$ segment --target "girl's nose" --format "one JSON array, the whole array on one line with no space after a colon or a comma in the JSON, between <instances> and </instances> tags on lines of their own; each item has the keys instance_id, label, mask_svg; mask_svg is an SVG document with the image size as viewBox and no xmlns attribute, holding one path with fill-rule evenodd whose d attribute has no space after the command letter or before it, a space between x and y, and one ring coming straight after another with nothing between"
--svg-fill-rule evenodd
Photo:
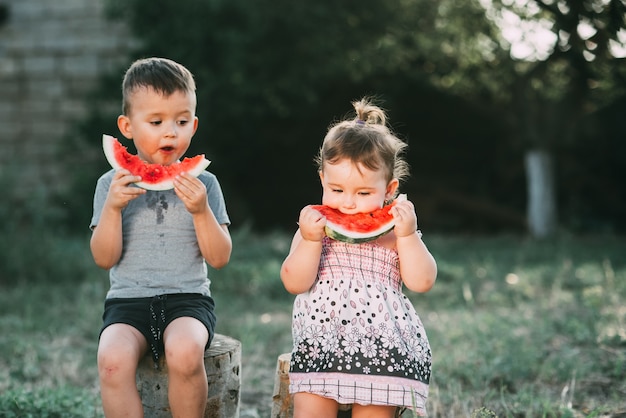
<instances>
[{"instance_id":1,"label":"girl's nose","mask_svg":"<svg viewBox=\"0 0 626 418\"><path fill-rule=\"evenodd\" d=\"M347 209L352 209L356 207L356 202L353 196L348 196L347 194L344 198L343 202L343 206Z\"/></svg>"}]
</instances>

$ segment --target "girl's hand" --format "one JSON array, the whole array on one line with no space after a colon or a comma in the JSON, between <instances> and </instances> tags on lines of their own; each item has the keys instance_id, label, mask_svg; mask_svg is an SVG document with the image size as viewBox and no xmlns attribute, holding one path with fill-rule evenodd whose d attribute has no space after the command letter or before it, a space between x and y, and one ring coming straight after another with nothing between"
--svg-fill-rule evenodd
<instances>
[{"instance_id":1,"label":"girl's hand","mask_svg":"<svg viewBox=\"0 0 626 418\"><path fill-rule=\"evenodd\" d=\"M298 224L303 240L319 242L324 238L325 234L324 228L326 224L326 218L317 211L312 209L310 205L305 207L301 210Z\"/></svg>"},{"instance_id":2,"label":"girl's hand","mask_svg":"<svg viewBox=\"0 0 626 418\"><path fill-rule=\"evenodd\" d=\"M395 225L394 230L396 237L403 237L411 235L416 232L418 226L417 217L413 203L411 201L405 200L406 201L397 202L390 212L394 216Z\"/></svg>"},{"instance_id":3,"label":"girl's hand","mask_svg":"<svg viewBox=\"0 0 626 418\"><path fill-rule=\"evenodd\" d=\"M184 204L187 210L192 214L201 213L209 209L207 195L206 186L198 179L186 173L182 173L174 179L174 189L176 194Z\"/></svg>"},{"instance_id":4,"label":"girl's hand","mask_svg":"<svg viewBox=\"0 0 626 418\"><path fill-rule=\"evenodd\" d=\"M127 206L130 201L146 193L146 190L132 185L132 184L141 180L141 176L133 176L127 169L120 169L115 173L110 186L107 197L107 204L116 209L120 210Z\"/></svg>"}]
</instances>

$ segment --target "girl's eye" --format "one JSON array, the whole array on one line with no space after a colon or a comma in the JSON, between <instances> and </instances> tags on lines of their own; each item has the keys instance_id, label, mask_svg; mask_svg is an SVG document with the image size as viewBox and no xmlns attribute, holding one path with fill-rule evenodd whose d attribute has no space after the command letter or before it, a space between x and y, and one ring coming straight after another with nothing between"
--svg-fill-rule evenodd
<instances>
[{"instance_id":1,"label":"girl's eye","mask_svg":"<svg viewBox=\"0 0 626 418\"><path fill-rule=\"evenodd\" d=\"M359 192L359 195L363 196L367 196L370 195L370 192Z\"/></svg>"},{"instance_id":2,"label":"girl's eye","mask_svg":"<svg viewBox=\"0 0 626 418\"><path fill-rule=\"evenodd\" d=\"M333 192L337 193L341 193L344 191L341 189L332 189Z\"/></svg>"},{"instance_id":3,"label":"girl's eye","mask_svg":"<svg viewBox=\"0 0 626 418\"><path fill-rule=\"evenodd\" d=\"M155 125L160 125L161 123L161 121L151 121L150 124Z\"/></svg>"},{"instance_id":4,"label":"girl's eye","mask_svg":"<svg viewBox=\"0 0 626 418\"><path fill-rule=\"evenodd\" d=\"M178 124L183 126L187 124L189 122L186 120L181 120L177 122L179 123Z\"/></svg>"}]
</instances>

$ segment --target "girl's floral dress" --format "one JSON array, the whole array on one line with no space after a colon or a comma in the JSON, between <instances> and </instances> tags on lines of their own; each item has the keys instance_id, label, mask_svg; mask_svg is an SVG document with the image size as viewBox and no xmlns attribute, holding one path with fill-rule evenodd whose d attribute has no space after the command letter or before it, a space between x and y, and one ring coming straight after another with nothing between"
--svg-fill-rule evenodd
<instances>
[{"instance_id":1,"label":"girl's floral dress","mask_svg":"<svg viewBox=\"0 0 626 418\"><path fill-rule=\"evenodd\" d=\"M317 280L309 291L296 297L293 310L293 347L290 369L290 393L307 392L334 399L340 404L391 405L409 408L424 416L431 369L431 351L423 325L410 301L403 293L397 252L373 243L351 244L325 238Z\"/></svg>"}]
</instances>

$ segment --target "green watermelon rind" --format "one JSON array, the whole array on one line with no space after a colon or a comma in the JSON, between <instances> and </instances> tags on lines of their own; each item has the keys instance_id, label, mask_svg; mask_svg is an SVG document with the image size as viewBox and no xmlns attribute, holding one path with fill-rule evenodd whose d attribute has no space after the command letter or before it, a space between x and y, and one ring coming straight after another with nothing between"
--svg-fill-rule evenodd
<instances>
[{"instance_id":1,"label":"green watermelon rind","mask_svg":"<svg viewBox=\"0 0 626 418\"><path fill-rule=\"evenodd\" d=\"M340 228L336 225L327 223L325 227L325 232L328 237L335 240L347 243L354 244L358 244L373 241L387 234L393 230L395 225L392 223L391 225L387 224L386 229L381 232L373 234L364 235L359 237L352 233L344 232L340 232Z\"/></svg>"},{"instance_id":2,"label":"green watermelon rind","mask_svg":"<svg viewBox=\"0 0 626 418\"><path fill-rule=\"evenodd\" d=\"M116 147L121 147L129 159L135 159L139 160L138 156L128 153L126 147L122 146L116 138L109 135L103 134L102 140L104 153L107 160L114 170L118 170L125 167L116 159ZM147 190L160 191L169 190L174 188L173 177L165 180L161 180L155 183L146 181L141 181L134 183L136 185ZM211 162L203 156L196 165L188 169L183 170L194 177L198 177L208 166ZM160 168L166 172L172 171L173 166L180 164L184 164L192 159L186 157L183 161L169 166L160 166L156 164L150 164L142 162L145 166L155 166L155 170Z\"/></svg>"}]
</instances>

